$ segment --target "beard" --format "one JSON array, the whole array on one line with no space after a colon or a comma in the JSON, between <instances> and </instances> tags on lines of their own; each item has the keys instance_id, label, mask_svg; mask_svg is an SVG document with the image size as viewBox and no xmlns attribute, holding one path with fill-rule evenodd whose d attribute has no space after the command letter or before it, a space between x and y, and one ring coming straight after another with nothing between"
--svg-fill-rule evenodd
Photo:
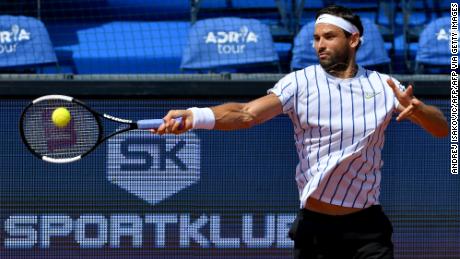
<instances>
[{"instance_id":1,"label":"beard","mask_svg":"<svg viewBox=\"0 0 460 259\"><path fill-rule=\"evenodd\" d=\"M318 59L320 64L326 72L338 72L345 71L348 67L350 58L348 52L349 51L342 51L344 52L332 54L332 52L329 57L325 59ZM318 57L319 58L319 54Z\"/></svg>"}]
</instances>

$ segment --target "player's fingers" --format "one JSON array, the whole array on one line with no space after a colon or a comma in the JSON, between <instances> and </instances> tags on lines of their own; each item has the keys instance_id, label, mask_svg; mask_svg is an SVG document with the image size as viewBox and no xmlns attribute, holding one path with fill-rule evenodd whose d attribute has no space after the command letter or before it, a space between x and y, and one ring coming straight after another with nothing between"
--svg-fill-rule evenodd
<instances>
[{"instance_id":1,"label":"player's fingers","mask_svg":"<svg viewBox=\"0 0 460 259\"><path fill-rule=\"evenodd\" d=\"M177 117L179 116L180 112L179 110L170 110L163 119L164 123L160 126L161 130L163 130L162 126L164 127L164 131L165 133L169 133L171 128L172 128L173 124L172 120Z\"/></svg>"},{"instance_id":2,"label":"player's fingers","mask_svg":"<svg viewBox=\"0 0 460 259\"><path fill-rule=\"evenodd\" d=\"M387 81L388 84L393 91L397 97L401 95L401 93L399 89L391 78L388 78Z\"/></svg>"},{"instance_id":3,"label":"player's fingers","mask_svg":"<svg viewBox=\"0 0 460 259\"><path fill-rule=\"evenodd\" d=\"M176 126L173 130L173 133L176 134L180 134L184 133L193 128L193 119L192 119L189 117L185 118L183 118L182 122Z\"/></svg>"},{"instance_id":4,"label":"player's fingers","mask_svg":"<svg viewBox=\"0 0 460 259\"><path fill-rule=\"evenodd\" d=\"M412 105L410 105L405 109L398 115L396 119L397 121L401 121L409 117L413 114L414 106Z\"/></svg>"},{"instance_id":5,"label":"player's fingers","mask_svg":"<svg viewBox=\"0 0 460 259\"><path fill-rule=\"evenodd\" d=\"M157 129L156 130L156 134L163 135L165 132L165 128L164 124L162 125Z\"/></svg>"},{"instance_id":6,"label":"player's fingers","mask_svg":"<svg viewBox=\"0 0 460 259\"><path fill-rule=\"evenodd\" d=\"M396 85L390 76L386 81L387 81L388 85L392 88L396 87Z\"/></svg>"},{"instance_id":7,"label":"player's fingers","mask_svg":"<svg viewBox=\"0 0 460 259\"><path fill-rule=\"evenodd\" d=\"M171 110L165 115L167 116L163 117L164 123L166 126L167 127L169 126L169 122L174 118L177 113L177 111L175 110Z\"/></svg>"},{"instance_id":8,"label":"player's fingers","mask_svg":"<svg viewBox=\"0 0 460 259\"><path fill-rule=\"evenodd\" d=\"M179 129L182 123L182 122L176 119L173 119L171 120L170 129L172 133L177 133L177 132Z\"/></svg>"},{"instance_id":9,"label":"player's fingers","mask_svg":"<svg viewBox=\"0 0 460 259\"><path fill-rule=\"evenodd\" d=\"M177 130L173 130L172 133L177 135L185 133L187 130L181 129L175 129Z\"/></svg>"},{"instance_id":10,"label":"player's fingers","mask_svg":"<svg viewBox=\"0 0 460 259\"><path fill-rule=\"evenodd\" d=\"M180 120L175 120L175 121L172 127L172 131L175 132L183 131L185 127L185 120L187 119L184 119Z\"/></svg>"},{"instance_id":11,"label":"player's fingers","mask_svg":"<svg viewBox=\"0 0 460 259\"><path fill-rule=\"evenodd\" d=\"M414 96L413 95L413 87L414 86L410 85L406 88L405 93L406 95L410 97Z\"/></svg>"},{"instance_id":12,"label":"player's fingers","mask_svg":"<svg viewBox=\"0 0 460 259\"><path fill-rule=\"evenodd\" d=\"M157 134L162 135L166 133L167 125L166 121L165 121L155 130Z\"/></svg>"},{"instance_id":13,"label":"player's fingers","mask_svg":"<svg viewBox=\"0 0 460 259\"><path fill-rule=\"evenodd\" d=\"M171 132L175 134L180 134L185 132L191 129L193 125L193 118L190 116L183 115L185 116L181 118L183 119L180 121L175 120L175 122L172 127Z\"/></svg>"},{"instance_id":14,"label":"player's fingers","mask_svg":"<svg viewBox=\"0 0 460 259\"><path fill-rule=\"evenodd\" d=\"M172 120L172 119L183 118L187 118L192 116L192 114L190 111L186 110L172 110L168 112L168 113L163 119L168 122Z\"/></svg>"},{"instance_id":15,"label":"player's fingers","mask_svg":"<svg viewBox=\"0 0 460 259\"><path fill-rule=\"evenodd\" d=\"M193 115L191 111L187 110L172 110L167 113L167 115L163 118L164 122L157 131L157 132L162 133L167 133L180 134L185 132L192 128L193 120ZM177 118L182 118L180 122Z\"/></svg>"},{"instance_id":16,"label":"player's fingers","mask_svg":"<svg viewBox=\"0 0 460 259\"><path fill-rule=\"evenodd\" d=\"M417 98L413 98L411 101L411 103L415 108L419 108L423 106L424 105L422 101L418 100Z\"/></svg>"},{"instance_id":17,"label":"player's fingers","mask_svg":"<svg viewBox=\"0 0 460 259\"><path fill-rule=\"evenodd\" d=\"M424 104L423 102L414 97L411 101L410 103L410 107L412 107L411 112L407 114L406 118L407 117L409 117L415 115L420 112L423 108Z\"/></svg>"},{"instance_id":18,"label":"player's fingers","mask_svg":"<svg viewBox=\"0 0 460 259\"><path fill-rule=\"evenodd\" d=\"M182 133L192 128L193 120L193 114L191 111L185 110L181 110L181 111L170 113L174 117L169 121L168 128L169 126L171 132L174 133ZM182 118L179 122L178 118Z\"/></svg>"}]
</instances>

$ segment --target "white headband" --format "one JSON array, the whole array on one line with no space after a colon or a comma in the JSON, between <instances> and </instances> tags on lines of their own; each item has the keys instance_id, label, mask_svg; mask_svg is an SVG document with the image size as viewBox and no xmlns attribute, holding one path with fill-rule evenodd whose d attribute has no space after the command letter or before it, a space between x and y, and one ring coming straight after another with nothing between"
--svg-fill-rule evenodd
<instances>
[{"instance_id":1,"label":"white headband","mask_svg":"<svg viewBox=\"0 0 460 259\"><path fill-rule=\"evenodd\" d=\"M321 14L316 21L315 25L321 23L325 23L334 25L341 28L350 33L354 33L356 32L360 33L356 26L351 23L343 18L328 14Z\"/></svg>"}]
</instances>

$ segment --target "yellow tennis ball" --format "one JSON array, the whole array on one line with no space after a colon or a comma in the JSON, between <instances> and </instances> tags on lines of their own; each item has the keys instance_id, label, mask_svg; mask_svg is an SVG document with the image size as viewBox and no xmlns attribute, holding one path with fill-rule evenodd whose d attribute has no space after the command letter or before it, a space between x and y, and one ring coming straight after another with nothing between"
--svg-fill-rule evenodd
<instances>
[{"instance_id":1,"label":"yellow tennis ball","mask_svg":"<svg viewBox=\"0 0 460 259\"><path fill-rule=\"evenodd\" d=\"M67 126L71 119L71 115L68 109L67 109L63 107L59 107L54 110L52 114L52 122L58 127L62 128Z\"/></svg>"}]
</instances>

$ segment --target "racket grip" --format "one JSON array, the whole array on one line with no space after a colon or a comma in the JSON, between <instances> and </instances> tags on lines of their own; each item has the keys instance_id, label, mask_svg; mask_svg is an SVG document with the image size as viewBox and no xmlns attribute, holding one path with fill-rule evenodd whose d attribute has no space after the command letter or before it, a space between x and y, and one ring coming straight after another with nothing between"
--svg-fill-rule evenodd
<instances>
[{"instance_id":1,"label":"racket grip","mask_svg":"<svg viewBox=\"0 0 460 259\"><path fill-rule=\"evenodd\" d=\"M147 119L145 120L141 120L137 121L138 130L139 129L147 129L145 130L152 129L156 129L164 122L163 119ZM181 123L182 119L183 118L176 118L175 121Z\"/></svg>"}]
</instances>

